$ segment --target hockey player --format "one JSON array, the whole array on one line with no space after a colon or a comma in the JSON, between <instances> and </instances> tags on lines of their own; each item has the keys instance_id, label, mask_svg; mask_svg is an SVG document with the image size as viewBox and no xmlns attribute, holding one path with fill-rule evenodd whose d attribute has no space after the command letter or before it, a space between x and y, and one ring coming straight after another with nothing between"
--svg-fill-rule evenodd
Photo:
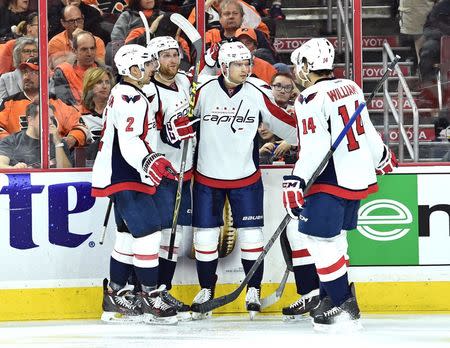
<instances>
[{"instance_id":1,"label":"hockey player","mask_svg":"<svg viewBox=\"0 0 450 348\"><path fill-rule=\"evenodd\" d=\"M149 96L154 95L157 106L156 119L156 126L158 134L157 145L158 152L163 153L168 160L178 169L181 165L182 152L180 141L194 136L192 125L196 122L191 121L186 117L189 107L189 98L190 80L186 75L178 71L180 64L180 49L177 41L169 36L162 36L151 39L149 47L158 55L159 69L154 75L151 83L144 86L143 91ZM167 290L171 289L175 270L182 233L182 226L190 226L192 221L191 212L191 189L190 185L192 174L193 142L189 142L187 161L185 169L182 197L175 239L173 257L170 261L168 258L173 214L178 183L174 180L164 180L160 185L155 195L161 208L161 244L159 256L159 270L158 285L165 285ZM174 297L168 292L164 292L165 300L175 306L180 320L190 320L190 307ZM184 132L180 138L172 130L177 126Z\"/></svg>"},{"instance_id":2,"label":"hockey player","mask_svg":"<svg viewBox=\"0 0 450 348\"><path fill-rule=\"evenodd\" d=\"M148 83L151 76L158 66L156 55L140 45L127 45L120 48L114 58L122 81L113 88L103 114L104 124L98 153L93 167L92 182L92 195L98 197L110 196L114 203L114 210L118 230L114 248L110 261L110 278L109 286L104 282L103 314L102 321L142 321L149 323L173 324L177 322L176 309L164 300L164 286L157 289L158 275L158 255L161 238L161 218L154 195L160 182L165 178L174 180L176 171L165 157L155 151L157 140L156 121L150 102L141 90L142 86ZM129 302L123 291L133 268L142 287L136 302Z\"/></svg>"},{"instance_id":3,"label":"hockey player","mask_svg":"<svg viewBox=\"0 0 450 348\"><path fill-rule=\"evenodd\" d=\"M241 260L246 275L263 249L263 189L258 154L257 129L260 121L264 122L271 131L291 144L297 144L295 119L275 104L269 86L259 79L250 77L252 64L250 51L240 42L224 43L220 49L218 58L222 74L217 77L212 77L199 87L197 94L197 101L194 113L200 120L195 179L193 190L193 210L194 244L198 275L201 289L194 299L191 307L193 319L201 319L212 314L200 315L197 305L213 298L217 275L219 226L223 225L222 213L226 196L230 203L235 227L238 231L238 236L241 249ZM246 307L252 318L260 309L260 289L263 273L263 263L248 284L246 298Z\"/></svg>"},{"instance_id":4,"label":"hockey player","mask_svg":"<svg viewBox=\"0 0 450 348\"><path fill-rule=\"evenodd\" d=\"M363 92L354 82L346 79L334 79L332 74L334 55L334 48L325 38L310 40L303 44L293 56L297 76L306 88L299 96L295 103L300 139L300 155L291 175L285 176L283 183L283 201L290 216L299 220L298 229L304 244L314 260L320 282L320 305L312 312L315 329L329 329L333 325L349 319L349 323L359 325L360 312L355 295L353 284L349 285L347 273L347 248L346 231L356 228L360 200L377 191L376 173L382 174L390 172L397 164L395 156L383 143L371 122L365 108L313 185L304 199L303 189L359 104L364 101Z\"/></svg>"}]
</instances>

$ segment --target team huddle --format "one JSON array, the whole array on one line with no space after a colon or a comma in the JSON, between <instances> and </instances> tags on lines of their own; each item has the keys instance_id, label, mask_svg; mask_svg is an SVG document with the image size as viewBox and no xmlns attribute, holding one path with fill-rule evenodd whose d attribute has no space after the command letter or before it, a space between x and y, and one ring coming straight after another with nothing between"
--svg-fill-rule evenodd
<instances>
[{"instance_id":1,"label":"team huddle","mask_svg":"<svg viewBox=\"0 0 450 348\"><path fill-rule=\"evenodd\" d=\"M111 91L103 116L102 135L92 174L92 196L109 197L113 202L117 229L115 242L110 261L110 280L104 282L103 320L107 322L140 322L162 324L173 324L180 320L200 320L210 316L211 312L203 313L198 307L214 298L217 279L218 243L225 201L229 201L238 238L242 265L246 276L263 251L264 191L259 165L257 135L258 127L262 122L272 132L290 144L299 147L299 155L291 175L285 176L283 183L283 202L292 221L286 229L299 300L282 310L287 321L311 317L316 328L326 328L345 320L357 324L360 316L353 285L349 283L347 273L348 262L346 232L356 227L360 199L377 190L376 174L389 173L397 164L395 156L382 142L364 109L308 192L303 192L313 173L360 103L364 102L363 92L353 81L333 78L334 47L325 39L312 39L293 52L291 58L298 82L304 89L296 100L294 117L276 105L270 87L263 81L252 76L252 54L241 42L224 43L220 48L218 56L219 76L202 76L196 92L192 119L188 117L191 81L187 75L179 71L180 57L178 42L169 36L153 38L146 47L130 44L120 48L114 58L121 80ZM181 238L182 226L192 226L197 274L201 289L189 306L170 294ZM252 317L261 310L260 292L264 266L262 262L247 284L245 304ZM177 194L179 170L185 160L179 212L174 211ZM174 238L172 224L174 213L179 213ZM128 284L135 285L132 293L126 290Z\"/></svg>"}]
</instances>

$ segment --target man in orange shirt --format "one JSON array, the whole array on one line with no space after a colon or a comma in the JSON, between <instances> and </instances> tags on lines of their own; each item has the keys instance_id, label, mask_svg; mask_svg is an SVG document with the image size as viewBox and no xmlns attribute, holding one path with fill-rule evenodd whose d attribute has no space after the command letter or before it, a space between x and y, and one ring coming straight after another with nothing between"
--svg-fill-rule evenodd
<instances>
[{"instance_id":1,"label":"man in orange shirt","mask_svg":"<svg viewBox=\"0 0 450 348\"><path fill-rule=\"evenodd\" d=\"M72 41L75 35L84 30L84 18L78 6L69 5L64 8L64 10L62 14L61 23L65 30L53 37L48 44L48 52L50 59L66 55L68 59L73 53ZM94 35L96 46L96 60L104 64L105 56L105 45L102 39Z\"/></svg>"},{"instance_id":2,"label":"man in orange shirt","mask_svg":"<svg viewBox=\"0 0 450 348\"><path fill-rule=\"evenodd\" d=\"M90 32L82 31L74 35L73 44L73 49L76 59L74 63L64 62L60 64L55 68L53 76L50 83L50 91L55 94L57 98L61 99L65 103L77 107L79 110L81 106L82 86L83 79L86 70L92 67L96 67L102 65L100 62L96 62L96 44L95 37Z\"/></svg>"}]
</instances>

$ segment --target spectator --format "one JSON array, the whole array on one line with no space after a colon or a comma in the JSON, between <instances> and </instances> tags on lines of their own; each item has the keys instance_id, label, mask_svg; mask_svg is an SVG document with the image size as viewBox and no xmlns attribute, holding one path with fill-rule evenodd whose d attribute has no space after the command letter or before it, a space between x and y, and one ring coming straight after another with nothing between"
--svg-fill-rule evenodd
<instances>
[{"instance_id":1,"label":"spectator","mask_svg":"<svg viewBox=\"0 0 450 348\"><path fill-rule=\"evenodd\" d=\"M424 41L423 35L423 29L428 13L430 12L436 1L434 0L400 0L399 10L400 20L400 33L412 36L414 40L417 58L419 62L419 58L420 50L422 46Z\"/></svg>"},{"instance_id":2,"label":"spectator","mask_svg":"<svg viewBox=\"0 0 450 348\"><path fill-rule=\"evenodd\" d=\"M26 107L35 100L37 100L39 91L38 64L38 57L30 58L27 62L23 63L19 66L23 77L23 91L6 98L0 105L0 139L19 131L27 127L27 120L25 116ZM80 113L74 108L66 104L61 99L50 99L49 103L55 107L56 112L55 116L58 121L58 128L60 135L64 137L69 148L71 148L77 145L82 146L89 140L87 128L79 123Z\"/></svg>"},{"instance_id":3,"label":"spectator","mask_svg":"<svg viewBox=\"0 0 450 348\"><path fill-rule=\"evenodd\" d=\"M16 44L16 38L8 41L4 44L0 46L0 74L13 71L15 67L13 63L13 51ZM20 28L21 37L36 38L37 40L38 34L38 17L36 12L32 12L27 16L27 20L19 23L18 28Z\"/></svg>"},{"instance_id":4,"label":"spectator","mask_svg":"<svg viewBox=\"0 0 450 348\"><path fill-rule=\"evenodd\" d=\"M273 76L276 72L276 69L268 62L254 55L257 48L257 38L255 30L251 28L244 28L242 27L237 30L235 34L238 40L241 42L249 49L253 56L253 61L252 74L259 78L263 80L269 85Z\"/></svg>"},{"instance_id":5,"label":"spectator","mask_svg":"<svg viewBox=\"0 0 450 348\"><path fill-rule=\"evenodd\" d=\"M81 0L62 0L51 7L50 5L48 10L49 26L49 40L59 33L61 33L64 29L60 20L65 6L72 5L79 7L84 19L84 30L88 31L102 39L106 45L110 40L110 35L113 25L113 24L103 19L100 12L95 8L82 2Z\"/></svg>"},{"instance_id":6,"label":"spectator","mask_svg":"<svg viewBox=\"0 0 450 348\"><path fill-rule=\"evenodd\" d=\"M26 111L26 115L28 127L26 129L8 136L0 141L0 168L25 168L32 167L37 168L41 167L40 135L41 131L40 126L39 107L39 103L35 101L27 106ZM49 118L50 150L50 167L63 168L72 167L68 148L59 134L57 130L57 122L54 116L54 107L50 105L48 114Z\"/></svg>"},{"instance_id":7,"label":"spectator","mask_svg":"<svg viewBox=\"0 0 450 348\"><path fill-rule=\"evenodd\" d=\"M29 2L28 0L7 0L4 7L0 7L0 40L5 42L15 37L15 33L12 29L12 27L18 25L21 21L25 21L30 11L28 10Z\"/></svg>"},{"instance_id":8,"label":"spectator","mask_svg":"<svg viewBox=\"0 0 450 348\"><path fill-rule=\"evenodd\" d=\"M244 11L239 1L235 0L222 0L220 7L220 19L219 19L221 27L208 30L205 35L206 46L209 47L215 43L219 44L223 41L235 41L236 31L242 26ZM257 48L266 48L270 50L275 60L276 54L274 49L263 32L254 28L257 40Z\"/></svg>"},{"instance_id":9,"label":"spectator","mask_svg":"<svg viewBox=\"0 0 450 348\"><path fill-rule=\"evenodd\" d=\"M13 52L13 65L17 68L13 71L5 73L0 76L0 102L4 99L10 96L19 92L23 91L22 79L23 79L21 71L19 68L20 64L26 62L29 58L37 57L38 53L38 44L37 39L32 38L28 37L23 37L15 40L16 43Z\"/></svg>"},{"instance_id":10,"label":"spectator","mask_svg":"<svg viewBox=\"0 0 450 348\"><path fill-rule=\"evenodd\" d=\"M258 128L259 139L260 149L259 147L260 163L263 164L271 164L275 161L280 161L291 164L295 163L297 155L297 146L292 146L285 141L279 138L269 131L265 125L261 123ZM272 91L276 104L291 114L294 115L293 100L296 95L296 90L294 80L290 74L280 73L276 73L272 79L271 84Z\"/></svg>"},{"instance_id":11,"label":"spectator","mask_svg":"<svg viewBox=\"0 0 450 348\"><path fill-rule=\"evenodd\" d=\"M63 55L67 56L66 60L70 60L69 56L73 55L72 41L74 36L83 30L84 26L84 18L78 6L69 5L64 8L61 17L61 23L65 30L53 37L48 44L48 50L49 58L56 57ZM105 43L98 37L94 35L96 47L96 53L95 57L98 62L104 63L105 59Z\"/></svg>"},{"instance_id":12,"label":"spectator","mask_svg":"<svg viewBox=\"0 0 450 348\"><path fill-rule=\"evenodd\" d=\"M87 69L101 65L95 61L96 55L96 44L95 37L89 32L81 31L75 35L72 41L73 48L75 55L75 61L73 64L66 62L60 64L55 68L53 77L52 77L50 89L53 94L67 104L79 107L81 106L82 84L85 73Z\"/></svg>"},{"instance_id":13,"label":"spectator","mask_svg":"<svg viewBox=\"0 0 450 348\"><path fill-rule=\"evenodd\" d=\"M267 8L268 8L266 0L251 0L253 1L248 0L253 7L263 16L270 15L270 17L276 20L284 20L285 16L282 10L282 1L280 0L273 0L270 8L268 11Z\"/></svg>"},{"instance_id":14,"label":"spectator","mask_svg":"<svg viewBox=\"0 0 450 348\"><path fill-rule=\"evenodd\" d=\"M83 91L82 98L83 110L80 122L87 126L88 129L93 142L88 146L86 157L87 160L94 160L97 152L103 125L102 115L107 103L110 92L115 83L112 73L107 69L100 67L88 69L83 80Z\"/></svg>"}]
</instances>

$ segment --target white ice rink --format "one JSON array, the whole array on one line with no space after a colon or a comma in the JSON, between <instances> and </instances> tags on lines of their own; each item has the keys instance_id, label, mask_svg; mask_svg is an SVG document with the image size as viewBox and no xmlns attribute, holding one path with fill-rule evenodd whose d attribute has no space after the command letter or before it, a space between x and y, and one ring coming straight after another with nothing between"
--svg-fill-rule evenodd
<instances>
[{"instance_id":1,"label":"white ice rink","mask_svg":"<svg viewBox=\"0 0 450 348\"><path fill-rule=\"evenodd\" d=\"M371 347L383 348L388 347L420 347L425 348L450 347L450 314L433 314L381 315L364 315L362 321L365 330L355 333L345 333L334 335L314 332L310 321L291 323L283 323L280 316L260 316L250 322L246 316L218 316L208 320L191 322L182 322L175 326L153 326L141 324L133 325L118 325L104 324L97 320L45 321L0 323L0 347L55 347L100 348L123 347L138 348L143 347L154 348L221 347L236 348L240 347L251 348L271 347L275 348L354 347L362 348Z\"/></svg>"}]
</instances>

